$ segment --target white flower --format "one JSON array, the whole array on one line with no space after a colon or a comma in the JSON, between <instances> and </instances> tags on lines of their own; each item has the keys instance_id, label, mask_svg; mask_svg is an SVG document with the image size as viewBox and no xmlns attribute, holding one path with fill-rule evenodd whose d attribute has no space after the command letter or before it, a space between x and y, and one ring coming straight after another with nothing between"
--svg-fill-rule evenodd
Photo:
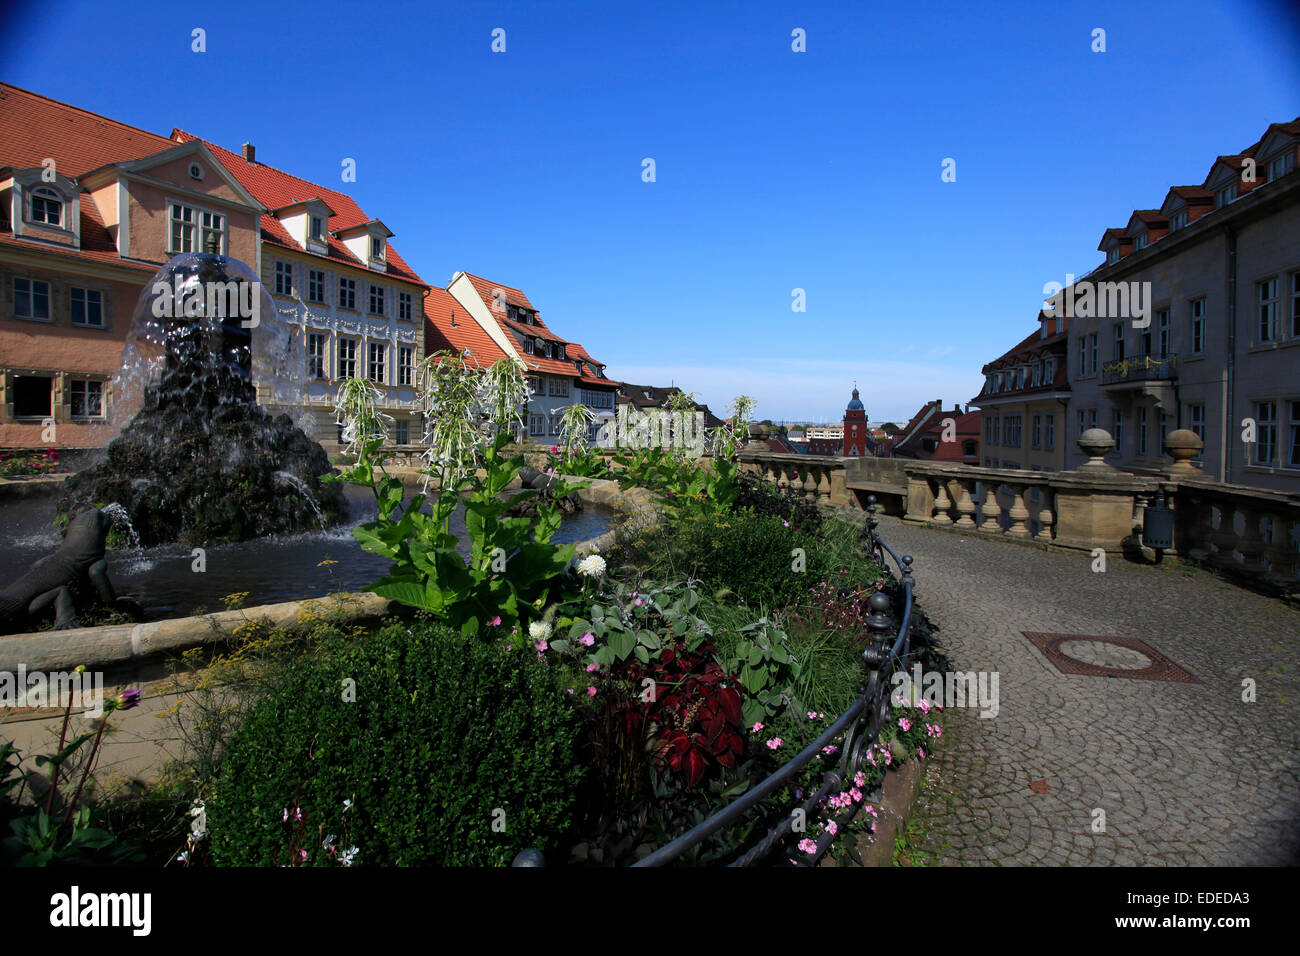
<instances>
[{"instance_id":1,"label":"white flower","mask_svg":"<svg viewBox=\"0 0 1300 956\"><path fill-rule=\"evenodd\" d=\"M585 558L578 564L577 569L579 573L585 576L593 578L599 578L605 573L606 567L606 563L603 558L596 554L592 554Z\"/></svg>"},{"instance_id":2,"label":"white flower","mask_svg":"<svg viewBox=\"0 0 1300 956\"><path fill-rule=\"evenodd\" d=\"M535 621L529 624L529 632L531 637L535 640L545 640L549 638L552 632L552 626L544 621Z\"/></svg>"},{"instance_id":3,"label":"white flower","mask_svg":"<svg viewBox=\"0 0 1300 956\"><path fill-rule=\"evenodd\" d=\"M327 835L322 843L322 848L326 850L330 849L334 842L335 838L334 834Z\"/></svg>"},{"instance_id":4,"label":"white flower","mask_svg":"<svg viewBox=\"0 0 1300 956\"><path fill-rule=\"evenodd\" d=\"M339 858L340 864L346 867L350 867L354 859L360 851L355 845L345 850L341 851Z\"/></svg>"},{"instance_id":5,"label":"white flower","mask_svg":"<svg viewBox=\"0 0 1300 956\"><path fill-rule=\"evenodd\" d=\"M203 839L206 835L206 816L204 804L197 804L191 809L190 814L193 818L191 824L192 837L195 841Z\"/></svg>"}]
</instances>

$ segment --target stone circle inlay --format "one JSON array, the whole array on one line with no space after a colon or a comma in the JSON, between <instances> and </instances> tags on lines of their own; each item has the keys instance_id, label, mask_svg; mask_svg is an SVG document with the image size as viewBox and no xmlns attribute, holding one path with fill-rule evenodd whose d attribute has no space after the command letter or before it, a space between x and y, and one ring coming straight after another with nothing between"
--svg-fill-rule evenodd
<instances>
[{"instance_id":1,"label":"stone circle inlay","mask_svg":"<svg viewBox=\"0 0 1300 956\"><path fill-rule=\"evenodd\" d=\"M1021 632L1062 674L1197 683L1202 682L1157 650L1139 639L1131 637Z\"/></svg>"}]
</instances>

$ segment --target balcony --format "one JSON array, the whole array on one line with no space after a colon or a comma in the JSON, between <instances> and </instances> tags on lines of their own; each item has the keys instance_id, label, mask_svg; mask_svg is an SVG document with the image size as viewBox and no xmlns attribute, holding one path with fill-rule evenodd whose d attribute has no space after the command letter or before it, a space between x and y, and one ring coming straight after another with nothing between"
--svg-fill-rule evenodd
<instances>
[{"instance_id":1,"label":"balcony","mask_svg":"<svg viewBox=\"0 0 1300 956\"><path fill-rule=\"evenodd\" d=\"M1103 364L1101 369L1103 386L1132 384L1137 385L1146 382L1170 381L1177 378L1177 355L1171 353L1163 356L1145 355L1111 361Z\"/></svg>"}]
</instances>

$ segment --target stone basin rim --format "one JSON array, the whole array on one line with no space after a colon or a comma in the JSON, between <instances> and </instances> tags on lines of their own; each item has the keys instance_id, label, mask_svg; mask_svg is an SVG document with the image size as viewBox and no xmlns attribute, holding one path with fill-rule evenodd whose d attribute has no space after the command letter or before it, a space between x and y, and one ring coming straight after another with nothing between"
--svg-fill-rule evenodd
<instances>
[{"instance_id":1,"label":"stone basin rim","mask_svg":"<svg viewBox=\"0 0 1300 956\"><path fill-rule=\"evenodd\" d=\"M394 603L373 593L344 593L190 617L172 618L135 624L114 624L64 630L0 635L0 672L16 673L21 665L28 672L68 672L83 664L88 671L111 671L135 666L197 647L228 641L240 626L265 619L282 626L321 617L358 623L379 620L390 612ZM637 518L650 525L658 520L658 509L653 506L653 494L642 488L621 489L615 480L568 478L573 482L585 481L588 485L577 492L583 503L606 507L625 516L618 526L575 545L578 555L602 551L614 543L619 530Z\"/></svg>"}]
</instances>

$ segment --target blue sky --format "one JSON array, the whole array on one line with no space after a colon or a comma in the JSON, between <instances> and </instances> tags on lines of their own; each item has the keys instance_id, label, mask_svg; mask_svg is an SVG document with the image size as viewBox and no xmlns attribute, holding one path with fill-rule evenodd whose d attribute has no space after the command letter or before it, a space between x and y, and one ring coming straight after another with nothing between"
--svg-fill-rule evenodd
<instances>
[{"instance_id":1,"label":"blue sky","mask_svg":"<svg viewBox=\"0 0 1300 956\"><path fill-rule=\"evenodd\" d=\"M980 389L980 367L1032 331L1044 283L1093 268L1103 228L1124 225L1133 209L1157 207L1170 185L1201 183L1215 156L1245 148L1271 123L1300 116L1300 23L1283 3L1264 0L896 4L763 2L357 4L282 2L163 13L156 4L20 3L9 5L0 46L0 79L165 135L176 125L232 149L252 140L260 161L349 192L395 233L393 244L427 281L442 286L461 268L524 290L558 334L583 343L618 379L683 386L720 411L739 392L757 396L759 417L837 421L856 379L871 419L906 419L927 399L966 403ZM77 26L78 56L64 41L34 43L51 19ZM357 183L339 181L344 157L357 161ZM192 28L206 29L207 53L191 52ZM956 159L956 182L941 182L943 159ZM1093 29L1106 30L1106 52L1091 52ZM493 29L505 29L506 52L491 52ZM790 49L795 28L806 31L806 53ZM790 309L795 288L806 290L806 312ZM655 160L656 182L641 179L646 157Z\"/></svg>"}]
</instances>

